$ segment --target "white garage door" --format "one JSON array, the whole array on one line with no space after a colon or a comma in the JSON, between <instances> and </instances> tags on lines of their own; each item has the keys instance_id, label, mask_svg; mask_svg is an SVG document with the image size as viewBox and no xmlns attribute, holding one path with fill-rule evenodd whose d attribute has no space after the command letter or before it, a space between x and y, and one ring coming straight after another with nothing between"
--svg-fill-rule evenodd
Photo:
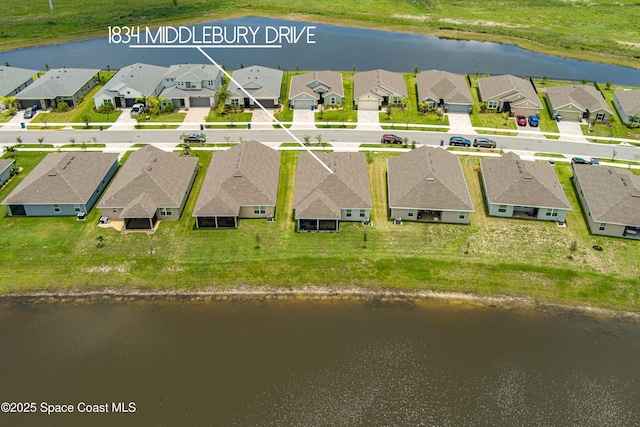
<instances>
[{"instance_id":1,"label":"white garage door","mask_svg":"<svg viewBox=\"0 0 640 427\"><path fill-rule=\"evenodd\" d=\"M311 106L315 105L315 100L309 99L311 100L294 100L293 103L293 108L296 109L311 109Z\"/></svg>"},{"instance_id":2,"label":"white garage door","mask_svg":"<svg viewBox=\"0 0 640 427\"><path fill-rule=\"evenodd\" d=\"M379 109L378 104L378 102L374 100L372 101L367 100L363 100L358 102L358 107L357 105L358 110L377 110Z\"/></svg>"}]
</instances>

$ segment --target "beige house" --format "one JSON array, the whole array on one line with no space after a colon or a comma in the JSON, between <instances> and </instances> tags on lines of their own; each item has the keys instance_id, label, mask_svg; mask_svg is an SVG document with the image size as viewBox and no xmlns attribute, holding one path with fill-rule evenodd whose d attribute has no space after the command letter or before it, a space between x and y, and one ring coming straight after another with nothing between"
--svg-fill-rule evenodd
<instances>
[{"instance_id":1,"label":"beige house","mask_svg":"<svg viewBox=\"0 0 640 427\"><path fill-rule=\"evenodd\" d=\"M333 105L342 104L344 96L343 82L341 73L334 71L316 71L310 73L295 75L291 78L291 84L289 94L289 103L292 109L309 109L316 108L320 105Z\"/></svg>"},{"instance_id":2,"label":"beige house","mask_svg":"<svg viewBox=\"0 0 640 427\"><path fill-rule=\"evenodd\" d=\"M446 113L470 113L473 105L473 99L469 87L465 78L460 75L438 70L427 70L419 73L416 78L418 98L418 102L425 102L431 108L439 107Z\"/></svg>"},{"instance_id":3,"label":"beige house","mask_svg":"<svg viewBox=\"0 0 640 427\"><path fill-rule=\"evenodd\" d=\"M543 220L560 221L565 220L567 212L572 209L552 165L546 162L525 161L513 152L508 152L501 158L481 158L482 179L490 215L493 216Z\"/></svg>"},{"instance_id":4,"label":"beige house","mask_svg":"<svg viewBox=\"0 0 640 427\"><path fill-rule=\"evenodd\" d=\"M560 115L562 120L579 121L583 119L589 121L595 121L601 123L608 123L611 116L612 112L603 96L594 86L586 85L572 85L568 86L558 86L548 87L545 94L545 98L553 119Z\"/></svg>"},{"instance_id":5,"label":"beige house","mask_svg":"<svg viewBox=\"0 0 640 427\"><path fill-rule=\"evenodd\" d=\"M239 218L273 218L275 214L279 175L280 155L278 151L252 140L237 145L225 151L214 154L197 200L193 214L198 228L237 228Z\"/></svg>"},{"instance_id":6,"label":"beige house","mask_svg":"<svg viewBox=\"0 0 640 427\"><path fill-rule=\"evenodd\" d=\"M543 107L531 82L527 80L510 75L501 75L499 76L484 77L478 79L478 89L480 102L486 102L488 111L503 112L509 112L511 116L523 115L525 116L538 115Z\"/></svg>"},{"instance_id":7,"label":"beige house","mask_svg":"<svg viewBox=\"0 0 640 427\"><path fill-rule=\"evenodd\" d=\"M620 118L623 123L632 123L636 124L640 123L640 90L634 90L625 89L621 90L615 90L613 103L619 114Z\"/></svg>"},{"instance_id":8,"label":"beige house","mask_svg":"<svg viewBox=\"0 0 640 427\"><path fill-rule=\"evenodd\" d=\"M405 101L408 96L405 82L402 74L379 69L370 71L356 73L354 77L354 101L356 109L361 110L378 110L389 105L400 104Z\"/></svg>"},{"instance_id":9,"label":"beige house","mask_svg":"<svg viewBox=\"0 0 640 427\"><path fill-rule=\"evenodd\" d=\"M388 160L388 196L391 218L395 219L428 222L462 223L467 225L470 221L470 215L474 210L473 205L458 157L440 147L423 146Z\"/></svg>"},{"instance_id":10,"label":"beige house","mask_svg":"<svg viewBox=\"0 0 640 427\"><path fill-rule=\"evenodd\" d=\"M176 220L180 218L197 172L198 158L182 156L174 152L166 152L151 145L147 145L131 154L105 193L98 205L101 215L111 220L120 220L124 221L125 228L131 230L155 230L158 220Z\"/></svg>"},{"instance_id":11,"label":"beige house","mask_svg":"<svg viewBox=\"0 0 640 427\"><path fill-rule=\"evenodd\" d=\"M590 229L593 234L634 239L640 239L640 176L634 175L631 171L622 169L580 164L573 164L574 171L573 180Z\"/></svg>"},{"instance_id":12,"label":"beige house","mask_svg":"<svg viewBox=\"0 0 640 427\"><path fill-rule=\"evenodd\" d=\"M366 157L364 152L334 152L328 153L320 152L316 153L317 159L305 151L299 153L297 166L293 204L294 214L298 231L305 232L332 232L339 231L339 221L369 221L372 204ZM323 164L329 167L330 172Z\"/></svg>"}]
</instances>

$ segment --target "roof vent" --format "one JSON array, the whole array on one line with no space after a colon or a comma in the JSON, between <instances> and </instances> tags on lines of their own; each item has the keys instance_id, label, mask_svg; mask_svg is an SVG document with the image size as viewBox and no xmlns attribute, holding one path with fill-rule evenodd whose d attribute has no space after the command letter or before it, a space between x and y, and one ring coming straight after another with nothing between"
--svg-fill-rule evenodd
<instances>
[{"instance_id":1,"label":"roof vent","mask_svg":"<svg viewBox=\"0 0 640 427\"><path fill-rule=\"evenodd\" d=\"M52 176L52 177L57 175L56 172L52 172L54 171L50 172L49 171L48 176Z\"/></svg>"},{"instance_id":2,"label":"roof vent","mask_svg":"<svg viewBox=\"0 0 640 427\"><path fill-rule=\"evenodd\" d=\"M429 181L434 181L436 180L432 177L426 177L426 180Z\"/></svg>"},{"instance_id":3,"label":"roof vent","mask_svg":"<svg viewBox=\"0 0 640 427\"><path fill-rule=\"evenodd\" d=\"M632 194L632 197L640 198L640 194Z\"/></svg>"},{"instance_id":4,"label":"roof vent","mask_svg":"<svg viewBox=\"0 0 640 427\"><path fill-rule=\"evenodd\" d=\"M525 179L533 179L533 177L529 175L525 175L524 178Z\"/></svg>"}]
</instances>

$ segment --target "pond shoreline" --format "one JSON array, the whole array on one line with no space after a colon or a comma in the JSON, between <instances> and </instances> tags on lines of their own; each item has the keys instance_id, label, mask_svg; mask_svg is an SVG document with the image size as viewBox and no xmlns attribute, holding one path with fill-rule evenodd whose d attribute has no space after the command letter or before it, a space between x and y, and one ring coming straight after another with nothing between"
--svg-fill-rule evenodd
<instances>
[{"instance_id":1,"label":"pond shoreline","mask_svg":"<svg viewBox=\"0 0 640 427\"><path fill-rule=\"evenodd\" d=\"M345 301L369 303L377 306L410 305L423 302L438 302L458 306L464 305L471 308L482 308L523 309L607 320L616 319L640 324L640 313L587 306L576 306L536 302L527 298L504 295L500 296L483 296L465 293L432 291L428 290L411 292L387 289L370 289L355 287L341 288L319 287L284 288L243 286L225 289L207 287L200 290L188 291L180 290L158 291L135 289L103 289L92 291L49 292L41 291L0 295L0 304L80 304L113 303L158 302L168 301L201 303L222 302L326 302Z\"/></svg>"}]
</instances>

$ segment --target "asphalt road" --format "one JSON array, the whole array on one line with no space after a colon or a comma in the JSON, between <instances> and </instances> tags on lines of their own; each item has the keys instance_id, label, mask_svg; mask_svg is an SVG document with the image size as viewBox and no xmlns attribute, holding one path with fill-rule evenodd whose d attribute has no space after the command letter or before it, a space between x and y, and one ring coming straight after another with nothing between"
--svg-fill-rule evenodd
<instances>
[{"instance_id":1,"label":"asphalt road","mask_svg":"<svg viewBox=\"0 0 640 427\"><path fill-rule=\"evenodd\" d=\"M14 145L17 137L21 137L23 144L38 144L38 138L43 137L46 144L69 144L69 138L75 139L77 145L85 142L92 143L95 136L97 143L112 144L123 143L127 144L146 143L170 143L179 144L184 131L176 130L50 130L18 130L0 129L0 146ZM640 155L640 148L625 143L614 145L598 143L576 142L546 139L545 137L484 135L496 140L498 148L511 150L562 154L567 156L611 158L615 149L615 159L636 160L635 156ZM366 143L372 144L379 143L382 133L391 132L420 144L439 145L442 139L447 146L451 133L399 130L391 131L342 129L313 129L290 131L302 141L305 134L309 135L312 142L316 142L316 135L322 135L322 140L336 146L346 147ZM208 129L204 131L207 137L207 142L226 142L227 136L231 142L254 139L263 142L293 142L293 138L284 130L232 129ZM471 140L478 135L458 134Z\"/></svg>"}]
</instances>

